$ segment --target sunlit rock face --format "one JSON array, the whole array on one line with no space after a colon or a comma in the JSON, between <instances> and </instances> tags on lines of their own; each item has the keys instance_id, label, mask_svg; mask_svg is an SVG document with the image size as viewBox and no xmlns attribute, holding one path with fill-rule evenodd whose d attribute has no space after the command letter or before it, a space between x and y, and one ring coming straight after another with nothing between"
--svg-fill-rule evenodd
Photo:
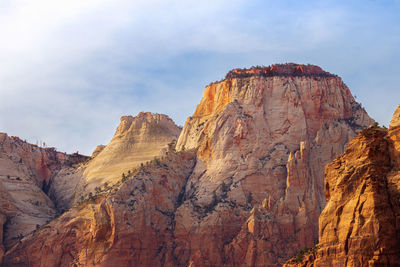
<instances>
[{"instance_id":1,"label":"sunlit rock face","mask_svg":"<svg viewBox=\"0 0 400 267\"><path fill-rule=\"evenodd\" d=\"M92 155L92 159L88 164L83 173L84 178L76 190L75 199L75 203L82 196L95 191L95 187L102 187L106 183L110 185L114 184L121 180L122 174L126 175L128 171L138 167L143 163L152 160L162 154L162 150L166 148L168 144L177 139L181 130L169 117L163 114L155 114L148 112L141 112L136 117L130 116L125 116L121 117L121 121L110 143L104 147L98 146Z\"/></svg>"},{"instance_id":2,"label":"sunlit rock face","mask_svg":"<svg viewBox=\"0 0 400 267\"><path fill-rule=\"evenodd\" d=\"M26 237L3 257L6 266L21 266L28 263L38 266L68 266L81 264L85 266L109 266L113 264L121 266L239 266L272 266L282 264L301 248L312 245L318 236L318 217L325 205L323 171L325 165L343 152L346 144L363 128L374 122L355 100L340 78L324 71L317 66L287 64L247 70L234 70L228 73L225 80L207 85L202 99L192 116L188 118L175 147L170 140L180 132L166 120L162 129L156 131L146 123L146 114L139 115L144 119L123 118L113 139L107 146L94 154L84 171L84 183L78 185L77 194L87 193L107 181L110 188L91 199L87 199L33 234ZM164 142L163 157L133 171L133 167L138 163L136 151L153 159L161 137L173 132ZM121 185L121 174L132 173Z\"/></svg>"},{"instance_id":3,"label":"sunlit rock face","mask_svg":"<svg viewBox=\"0 0 400 267\"><path fill-rule=\"evenodd\" d=\"M281 263L300 248L312 245L318 236L318 217L325 204L323 171L326 164L342 153L346 144L364 127L374 122L354 99L341 79L315 66L288 64L255 69L230 71L225 80L207 86L202 99L193 115L187 120L177 144L177 150L197 148L197 163L186 187L186 202L177 211L178 224L175 231L181 251L190 246L191 252L182 254L182 258L197 266L205 262L216 264L272 265Z\"/></svg>"},{"instance_id":4,"label":"sunlit rock face","mask_svg":"<svg viewBox=\"0 0 400 267\"><path fill-rule=\"evenodd\" d=\"M389 130L378 127L371 127L363 131L353 140L349 144L344 154L336 159L326 167L325 176L325 191L327 204L319 219L319 249L308 255L301 261L292 259L286 266L397 266L400 261L400 164L399 160L400 152L400 127L397 123L399 111L398 107L393 117Z\"/></svg>"},{"instance_id":5,"label":"sunlit rock face","mask_svg":"<svg viewBox=\"0 0 400 267\"><path fill-rule=\"evenodd\" d=\"M0 259L5 249L9 249L26 235L41 227L69 208L81 198L85 198L90 192L95 193L94 188L107 182L111 185L121 181L122 174L162 154L162 150L172 141L178 138L180 128L170 119L166 115L147 113L140 113L137 117L127 116L121 118L121 122L112 141L106 146L98 146L94 152L91 158L76 154L69 155L64 153L58 152L53 148L43 148L25 142L16 137L10 137L6 134L0 134L0 189L1 193L0 226L0 240L4 240L0 245Z\"/></svg>"}]
</instances>

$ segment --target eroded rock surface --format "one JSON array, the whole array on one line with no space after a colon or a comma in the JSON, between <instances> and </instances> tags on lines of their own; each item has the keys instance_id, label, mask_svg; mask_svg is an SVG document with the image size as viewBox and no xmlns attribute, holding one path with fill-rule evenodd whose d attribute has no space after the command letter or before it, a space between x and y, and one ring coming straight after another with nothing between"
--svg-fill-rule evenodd
<instances>
[{"instance_id":1,"label":"eroded rock surface","mask_svg":"<svg viewBox=\"0 0 400 267\"><path fill-rule=\"evenodd\" d=\"M53 202L47 194L52 183L53 176L69 162L82 162L87 158L80 155L69 155L55 151L55 148L43 148L28 143L16 137L11 137L4 133L0 133L0 242L0 252L4 246L7 250L20 240L25 235L54 218L58 212Z\"/></svg>"},{"instance_id":2,"label":"eroded rock surface","mask_svg":"<svg viewBox=\"0 0 400 267\"><path fill-rule=\"evenodd\" d=\"M90 192L94 192L96 187L102 187L106 183L110 186L121 180L122 174L127 174L128 170L138 167L142 164L155 158L161 156L162 152L170 142L177 139L181 130L169 117L163 114L155 114L148 112L141 112L136 117L128 116L121 117L121 122L109 144L104 147L97 147L92 156L92 160L88 164L83 173L84 178L76 190L75 202L82 196Z\"/></svg>"},{"instance_id":3,"label":"eroded rock surface","mask_svg":"<svg viewBox=\"0 0 400 267\"><path fill-rule=\"evenodd\" d=\"M325 204L323 177L323 166L343 152L345 145L364 127L374 122L355 100L341 79L314 66L287 64L247 70L232 70L222 82L213 83L206 87L203 98L192 116L187 121L180 135L175 149L171 140L179 132L174 125L162 119L165 131L155 131L146 121L148 115L142 114L136 119L129 117L123 118L112 141L92 158L84 172L87 178L77 192L90 192L97 187L98 195L83 201L59 218L25 238L5 254L5 266L25 266L28 262L36 266L69 266L74 265L97 266L124 265L133 266L241 266L270 266L279 265L301 248L312 245L318 236L318 217ZM155 160L149 165L132 170L138 162L136 151L150 159L169 143L162 159ZM140 146L142 140L154 140L154 145ZM165 132L173 134L159 142ZM137 138L137 131L143 134L143 138ZM109 181L108 186L98 187Z\"/></svg>"},{"instance_id":4,"label":"eroded rock surface","mask_svg":"<svg viewBox=\"0 0 400 267\"><path fill-rule=\"evenodd\" d=\"M195 163L195 153L191 151L176 153L170 152L166 157L147 166L141 168L120 187L110 188L109 192L92 198L72 208L57 219L21 240L21 244L8 251L4 258L4 266L79 266L178 266L179 262L175 254L176 245L174 237L174 231L176 224L175 211L181 205L184 187Z\"/></svg>"},{"instance_id":5,"label":"eroded rock surface","mask_svg":"<svg viewBox=\"0 0 400 267\"><path fill-rule=\"evenodd\" d=\"M319 219L319 250L309 255L302 261L292 259L286 266L397 266L400 261L400 164L399 160L400 128L396 121L398 117L399 107L394 116L389 130L378 127L371 127L363 131L349 144L344 154L328 165L325 172L325 192L327 200L327 204Z\"/></svg>"},{"instance_id":6,"label":"eroded rock surface","mask_svg":"<svg viewBox=\"0 0 400 267\"><path fill-rule=\"evenodd\" d=\"M323 170L325 165L343 152L345 144L354 137L359 130L373 122L352 96L340 78L322 71L319 67L289 64L273 66L265 69L237 70L230 72L225 80L210 85L205 89L203 97L192 117L187 120L177 144L178 150L198 148L198 161L186 188L186 198L191 199L176 211L180 215L176 229L176 236L182 238L179 248L190 247L193 252L181 255L183 259L188 258L191 265L200 266L205 262L217 265L225 264L262 265L278 265L284 263L288 256L303 247L312 245L318 236L318 217L325 204L323 184ZM262 208L252 208L266 202ZM276 73L268 74L271 69Z\"/></svg>"}]
</instances>

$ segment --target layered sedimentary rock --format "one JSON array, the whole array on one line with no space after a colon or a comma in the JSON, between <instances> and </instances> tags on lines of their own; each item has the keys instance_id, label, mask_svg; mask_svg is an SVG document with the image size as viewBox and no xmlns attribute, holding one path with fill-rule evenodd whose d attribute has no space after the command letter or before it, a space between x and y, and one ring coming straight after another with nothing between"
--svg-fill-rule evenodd
<instances>
[{"instance_id":1,"label":"layered sedimentary rock","mask_svg":"<svg viewBox=\"0 0 400 267\"><path fill-rule=\"evenodd\" d=\"M330 74L315 66L287 64L247 70L232 70L222 82L213 83L206 87L203 98L192 116L187 121L174 148L171 142L163 159L154 160L150 165L134 170L136 138L130 138L129 129L145 129L138 132L153 133L147 125L128 117L123 119L112 141L92 159L85 171L87 187L82 186L77 192L92 192L94 186L109 181L108 187L102 186L97 195L87 198L62 216L21 241L21 243L5 253L5 266L23 266L29 263L35 266L55 265L60 266L81 265L90 266L108 266L112 264L135 266L167 266L278 265L303 247L312 245L318 236L317 219L325 204L323 177L323 166L343 152L345 144L362 128L374 122L351 95L350 91L337 76ZM143 153L154 148L149 145L140 148ZM175 127L166 122L167 133ZM123 183L114 185L116 178Z\"/></svg>"},{"instance_id":2,"label":"layered sedimentary rock","mask_svg":"<svg viewBox=\"0 0 400 267\"><path fill-rule=\"evenodd\" d=\"M396 111L391 123L389 130L378 127L371 127L363 131L349 144L344 154L328 165L325 172L325 192L327 200L327 204L319 219L319 249L308 255L302 261L293 259L285 266L397 266L400 261L400 164L398 160L400 155L400 126L399 122L400 106Z\"/></svg>"},{"instance_id":3,"label":"layered sedimentary rock","mask_svg":"<svg viewBox=\"0 0 400 267\"><path fill-rule=\"evenodd\" d=\"M23 236L49 221L55 217L57 213L56 207L47 194L52 182L53 176L69 162L80 162L85 160L85 157L78 155L68 155L64 153L57 152L54 148L43 148L28 143L16 137L10 137L4 133L0 133L0 242L0 252L4 247L8 249L20 240Z\"/></svg>"},{"instance_id":4,"label":"layered sedimentary rock","mask_svg":"<svg viewBox=\"0 0 400 267\"><path fill-rule=\"evenodd\" d=\"M288 256L302 247L312 245L318 236L318 217L325 203L323 184L323 167L343 151L345 145L359 130L373 122L351 95L341 79L314 66L288 64L256 69L231 71L223 81L209 85L204 92L204 96L193 115L187 120L177 144L178 150L198 148L198 161L186 189L186 196L189 200L176 212L182 218L176 228L176 237L182 237L180 248L191 247L191 254L184 255L192 265L200 266L205 262L215 264L273 265L283 263Z\"/></svg>"},{"instance_id":5,"label":"layered sedimentary rock","mask_svg":"<svg viewBox=\"0 0 400 267\"><path fill-rule=\"evenodd\" d=\"M136 117L130 116L123 116L114 136L108 145L100 145L96 147L90 159L84 164L79 165L73 164L65 166L59 170L53 178L49 192L49 195L56 201L58 210L64 211L68 209L75 203L86 197L90 193L95 194L101 188L111 186L119 182L123 175L127 175L127 172L151 160L162 155L163 149L166 149L167 145L177 139L181 130L169 117L163 114L155 114L148 112L141 112Z\"/></svg>"},{"instance_id":6,"label":"layered sedimentary rock","mask_svg":"<svg viewBox=\"0 0 400 267\"><path fill-rule=\"evenodd\" d=\"M90 192L94 192L96 187L101 187L106 184L111 185L121 180L122 175L148 161L160 156L169 143L177 139L181 130L169 117L163 114L155 114L148 112L141 112L136 117L130 116L125 116L121 117L121 121L112 139L108 145L104 147L98 146L92 155L92 159L88 164L83 172L84 178L76 190L75 200L84 195Z\"/></svg>"},{"instance_id":7,"label":"layered sedimentary rock","mask_svg":"<svg viewBox=\"0 0 400 267\"><path fill-rule=\"evenodd\" d=\"M8 251L4 258L3 266L149 266L176 266L180 264L174 253L176 245L174 239L174 230L176 223L174 215L177 207L181 204L185 185L195 163L195 153L190 151L176 153L170 152L166 157L139 169L135 175L127 179L122 186L111 188L103 194L87 199L79 205L75 206L58 218L31 235L22 239L20 244Z\"/></svg>"},{"instance_id":8,"label":"layered sedimentary rock","mask_svg":"<svg viewBox=\"0 0 400 267\"><path fill-rule=\"evenodd\" d=\"M81 199L85 199L89 193L96 194L94 187L99 186L98 191L105 191L116 184L120 185L123 172L127 174L141 164L160 156L164 150L168 148L167 144L177 139L180 129L164 114L140 113L137 117L125 116L121 118L121 122L111 142L106 146L98 146L94 152L91 158L76 154L69 155L58 152L53 148L42 148L25 142L15 137L9 137L5 134L0 134L0 189L1 193L0 212L0 237L4 237L5 248L9 249L26 235L41 227L59 214L69 209L75 203ZM3 243L0 243L0 260L4 250ZM104 188L104 182L109 184ZM3 233L3 224L6 233Z\"/></svg>"}]
</instances>

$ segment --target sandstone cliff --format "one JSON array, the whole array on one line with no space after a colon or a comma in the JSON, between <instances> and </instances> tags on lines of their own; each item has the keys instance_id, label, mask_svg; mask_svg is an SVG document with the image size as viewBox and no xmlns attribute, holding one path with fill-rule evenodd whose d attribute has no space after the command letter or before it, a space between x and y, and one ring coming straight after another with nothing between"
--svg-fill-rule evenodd
<instances>
[{"instance_id":1,"label":"sandstone cliff","mask_svg":"<svg viewBox=\"0 0 400 267\"><path fill-rule=\"evenodd\" d=\"M69 155L55 151L55 148L43 148L28 143L16 137L10 137L4 133L0 133L0 262L3 248L8 249L16 243L25 235L51 220L58 214L54 203L47 194L52 183L53 176L61 169L71 162L82 162L87 158L80 155Z\"/></svg>"},{"instance_id":2,"label":"sandstone cliff","mask_svg":"<svg viewBox=\"0 0 400 267\"><path fill-rule=\"evenodd\" d=\"M180 130L167 116L159 114L141 113L136 117L126 116L121 118L121 123L110 143L106 146L98 146L90 159L84 156L76 154L69 155L58 152L53 148L42 148L25 142L15 137L9 137L5 134L0 134L0 190L1 194L0 205L0 240L5 240L0 245L0 261L5 249L10 249L15 243L20 242L23 237L47 223L66 210L81 199L85 199L89 193L96 194L94 188L98 186L101 192L121 182L122 174L132 170L141 164L160 156L169 143L178 137ZM104 182L109 184L104 188Z\"/></svg>"},{"instance_id":3,"label":"sandstone cliff","mask_svg":"<svg viewBox=\"0 0 400 267\"><path fill-rule=\"evenodd\" d=\"M179 137L175 150L172 143L163 154L165 158L155 160L148 166L133 168L139 162L134 154L137 146L141 152L160 150L159 137L154 138L155 145L138 146L135 138L130 138L129 130L152 134L153 130L132 118L122 118L121 124L110 144L93 156L84 172L87 178L77 191L82 195L109 181L108 186L101 187L97 195L88 197L62 216L23 239L4 255L5 266L69 266L74 265L97 266L124 265L133 266L217 266L224 265L271 266L280 264L302 247L311 246L318 236L318 217L325 204L323 177L323 166L343 152L345 145L358 131L374 122L351 95L350 91L337 76L328 73L315 66L287 64L247 70L232 70L222 82L213 83L206 87L203 98L192 116L187 121ZM174 129L169 122L166 129Z\"/></svg>"},{"instance_id":4,"label":"sandstone cliff","mask_svg":"<svg viewBox=\"0 0 400 267\"><path fill-rule=\"evenodd\" d=\"M195 163L195 153L191 151L176 153L171 151L166 157L138 169L136 173L131 175L120 187L110 187L108 191L88 199L73 207L56 220L44 226L30 235L22 239L20 244L8 251L4 258L3 266L149 266L178 266L179 262L174 251L176 244L174 240L174 229L176 225L175 212L182 201L184 187Z\"/></svg>"},{"instance_id":5,"label":"sandstone cliff","mask_svg":"<svg viewBox=\"0 0 400 267\"><path fill-rule=\"evenodd\" d=\"M232 70L225 80L210 85L205 89L203 97L192 117L187 120L177 144L177 150L197 148L198 161L188 182L185 198L190 199L177 212L181 219L176 228L176 237L182 237L180 248L190 247L193 251L185 256L192 265L200 266L205 262L217 265L225 264L238 265L277 265L283 263L288 256L305 246L311 246L318 236L318 217L325 204L323 184L323 167L343 151L345 144L354 137L359 130L373 122L355 100L341 79L314 66L289 64L246 70Z\"/></svg>"},{"instance_id":6,"label":"sandstone cliff","mask_svg":"<svg viewBox=\"0 0 400 267\"><path fill-rule=\"evenodd\" d=\"M397 266L400 261L400 165L399 157L400 153L400 126L399 121L400 105L393 117L389 130L375 126L362 131L348 146L344 154L328 165L325 172L325 192L327 200L327 204L319 219L319 249L306 256L302 262L299 258L291 260L285 266Z\"/></svg>"},{"instance_id":7,"label":"sandstone cliff","mask_svg":"<svg viewBox=\"0 0 400 267\"><path fill-rule=\"evenodd\" d=\"M121 122L109 144L104 147L97 147L91 160L86 167L83 173L84 177L76 190L75 202L82 196L90 192L94 192L96 187L101 187L106 184L111 185L121 180L122 175L148 161L152 160L156 157L161 156L162 152L170 142L177 139L181 130L169 117L163 114L155 114L148 112L141 112L136 117L128 116L121 117Z\"/></svg>"}]
</instances>

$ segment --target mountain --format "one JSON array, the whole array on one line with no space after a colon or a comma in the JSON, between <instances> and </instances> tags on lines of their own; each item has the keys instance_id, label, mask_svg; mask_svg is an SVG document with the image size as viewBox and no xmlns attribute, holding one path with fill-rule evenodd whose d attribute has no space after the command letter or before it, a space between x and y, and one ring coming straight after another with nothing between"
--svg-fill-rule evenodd
<instances>
[{"instance_id":1,"label":"mountain","mask_svg":"<svg viewBox=\"0 0 400 267\"><path fill-rule=\"evenodd\" d=\"M21 239L20 243L7 251L2 262L6 266L23 266L29 263L38 266L68 266L73 265L98 266L160 266L205 266L225 265L270 266L282 264L300 249L313 244L318 237L318 218L325 205L323 167L343 152L346 144L361 130L374 122L356 101L340 78L313 65L279 64L274 66L231 70L222 81L213 83L206 87L203 97L192 116L188 118L175 146L168 137L163 144L165 148L159 157L154 160L154 153L147 158L152 160L149 164L136 166L140 162L133 154L138 146L141 156L150 151L160 151L150 145L136 146L136 138L131 138L128 129L143 129L140 123L133 123L131 118L123 118L113 139L105 148L99 147L85 167L74 197L75 204L60 217ZM146 126L142 132L155 136L154 130Z\"/></svg>"},{"instance_id":2,"label":"mountain","mask_svg":"<svg viewBox=\"0 0 400 267\"><path fill-rule=\"evenodd\" d=\"M303 247L312 245L318 236L318 217L325 204L323 184L323 170L325 165L343 152L345 144L354 137L356 133L373 122L352 96L349 90L339 77L326 72L316 66L287 64L246 70L237 69L228 73L223 81L211 84L205 89L203 97L195 112L187 121L178 140L177 150L197 148L197 163L189 180L185 195L189 200L177 210L177 214L185 219L177 225L175 232L189 240L182 240L182 249L189 246L193 251L188 261L197 266L207 261L211 264L275 265L283 263L286 257Z\"/></svg>"},{"instance_id":3,"label":"mountain","mask_svg":"<svg viewBox=\"0 0 400 267\"><path fill-rule=\"evenodd\" d=\"M75 154L70 155L58 152L53 148L45 148L30 144L17 137L9 136L4 133L0 133L0 244L0 260L3 253L4 249L9 249L18 242L22 237L34 231L37 227L50 221L56 216L58 212L54 203L47 194L51 185L53 176L61 169L73 165L79 164L87 160L87 157L81 155Z\"/></svg>"},{"instance_id":4,"label":"mountain","mask_svg":"<svg viewBox=\"0 0 400 267\"><path fill-rule=\"evenodd\" d=\"M137 167L160 156L167 147L168 144L177 139L181 130L167 115L161 114L155 114L148 112L141 112L136 117L130 116L125 116L121 117L120 122L112 139L106 146L102 145L97 146L90 159L86 164L76 168L64 168L59 171L52 180L52 185L49 192L50 196L55 199L58 209L64 211L70 208L74 204L78 202L91 192L92 194L121 182L122 176Z\"/></svg>"},{"instance_id":5,"label":"mountain","mask_svg":"<svg viewBox=\"0 0 400 267\"><path fill-rule=\"evenodd\" d=\"M44 148L24 142L17 137L10 137L4 133L0 133L0 236L3 241L0 245L0 260L5 249L9 249L27 235L31 233L44 225L91 193L95 194L95 188L99 191L104 191L115 184L120 183L124 172L128 175L129 171L161 155L169 143L177 139L181 129L167 116L162 114L140 113L137 117L123 116L113 138L107 146L98 146L94 152L91 158L77 154L68 155L57 151L53 148ZM107 184L106 189L103 184Z\"/></svg>"},{"instance_id":6,"label":"mountain","mask_svg":"<svg viewBox=\"0 0 400 267\"><path fill-rule=\"evenodd\" d=\"M325 192L327 200L327 204L319 219L319 243L318 247L306 255L303 260L299 257L288 262L285 266L397 266L400 261L400 143L400 105L396 111L391 122L389 130L376 126L363 130L355 139L350 142L344 154L336 159L326 167L325 176Z\"/></svg>"},{"instance_id":7,"label":"mountain","mask_svg":"<svg viewBox=\"0 0 400 267\"><path fill-rule=\"evenodd\" d=\"M121 121L112 139L108 145L103 148L97 147L91 160L85 169L83 182L75 194L75 200L89 192L94 192L96 187L102 187L105 183L111 185L121 180L123 174L127 175L127 172L137 167L142 163L153 160L161 155L163 149L166 149L167 145L178 138L181 130L167 115L161 114L155 114L148 112L141 112L136 117L128 116L121 117Z\"/></svg>"}]
</instances>

